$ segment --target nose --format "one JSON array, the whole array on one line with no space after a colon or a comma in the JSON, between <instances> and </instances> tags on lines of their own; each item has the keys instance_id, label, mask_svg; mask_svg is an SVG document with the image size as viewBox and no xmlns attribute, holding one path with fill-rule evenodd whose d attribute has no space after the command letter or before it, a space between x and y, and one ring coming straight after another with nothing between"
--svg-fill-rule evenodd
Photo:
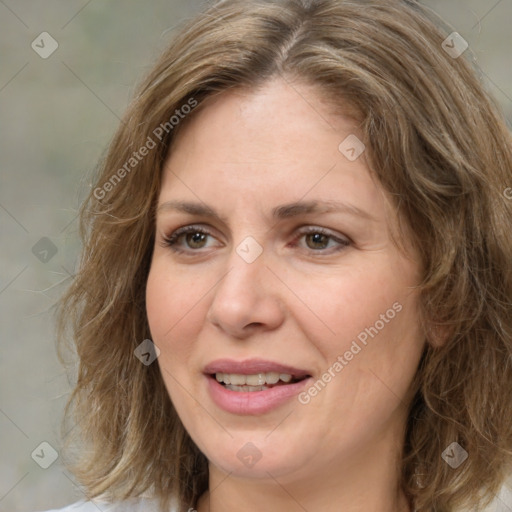
<instances>
[{"instance_id":1,"label":"nose","mask_svg":"<svg viewBox=\"0 0 512 512\"><path fill-rule=\"evenodd\" d=\"M227 264L227 271L214 289L214 295L206 317L208 321L229 336L240 339L245 339L256 332L269 331L277 328L283 323L285 315L284 301L281 295L283 286L275 274L267 265L266 251L253 261L248 262L233 249Z\"/></svg>"}]
</instances>

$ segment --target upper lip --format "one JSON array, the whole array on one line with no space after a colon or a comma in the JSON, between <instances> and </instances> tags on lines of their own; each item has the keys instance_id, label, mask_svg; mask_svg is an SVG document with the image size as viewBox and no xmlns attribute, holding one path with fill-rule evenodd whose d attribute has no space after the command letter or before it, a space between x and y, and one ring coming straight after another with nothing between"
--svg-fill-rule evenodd
<instances>
[{"instance_id":1,"label":"upper lip","mask_svg":"<svg viewBox=\"0 0 512 512\"><path fill-rule=\"evenodd\" d=\"M291 375L296 378L306 377L310 375L308 371L279 363L262 359L253 358L239 361L228 359L221 359L215 360L206 365L203 372L210 375L218 373L222 373L248 375L252 375L260 373L274 372Z\"/></svg>"}]
</instances>

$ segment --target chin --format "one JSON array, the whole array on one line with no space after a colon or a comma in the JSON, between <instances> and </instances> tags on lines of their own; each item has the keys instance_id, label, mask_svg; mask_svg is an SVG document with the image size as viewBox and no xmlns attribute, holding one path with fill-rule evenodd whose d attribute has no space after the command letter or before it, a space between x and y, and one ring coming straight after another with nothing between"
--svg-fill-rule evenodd
<instances>
[{"instance_id":1,"label":"chin","mask_svg":"<svg viewBox=\"0 0 512 512\"><path fill-rule=\"evenodd\" d=\"M273 477L285 477L299 474L318 451L304 445L304 437L296 442L288 436L274 432L269 435L269 431L259 432L232 433L233 437L226 434L222 442L211 443L211 439L200 448L208 459L210 463L225 473L242 478L267 479Z\"/></svg>"}]
</instances>

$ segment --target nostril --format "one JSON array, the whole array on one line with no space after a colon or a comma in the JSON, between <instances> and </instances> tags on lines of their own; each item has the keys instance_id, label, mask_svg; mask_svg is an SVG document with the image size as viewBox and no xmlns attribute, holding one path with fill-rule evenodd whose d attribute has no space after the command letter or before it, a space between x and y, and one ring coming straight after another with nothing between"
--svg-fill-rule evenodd
<instances>
[{"instance_id":1,"label":"nostril","mask_svg":"<svg viewBox=\"0 0 512 512\"><path fill-rule=\"evenodd\" d=\"M264 324L258 322L254 322L249 324L246 326L250 328L253 327L259 327Z\"/></svg>"}]
</instances>

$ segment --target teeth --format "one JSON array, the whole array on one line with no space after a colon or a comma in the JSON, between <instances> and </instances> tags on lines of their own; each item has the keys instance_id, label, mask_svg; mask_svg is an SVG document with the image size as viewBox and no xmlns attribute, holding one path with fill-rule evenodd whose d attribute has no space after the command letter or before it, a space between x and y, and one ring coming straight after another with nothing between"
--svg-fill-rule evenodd
<instances>
[{"instance_id":1,"label":"teeth","mask_svg":"<svg viewBox=\"0 0 512 512\"><path fill-rule=\"evenodd\" d=\"M235 391L249 392L260 391L264 390L269 389L268 387L264 386L246 386L226 385L225 387L230 390Z\"/></svg>"},{"instance_id":2,"label":"teeth","mask_svg":"<svg viewBox=\"0 0 512 512\"><path fill-rule=\"evenodd\" d=\"M265 373L260 373L256 375L245 375L247 376L240 375L240 377L245 377L244 380L244 384L246 384L250 386L260 386L264 384L265 384L266 380Z\"/></svg>"},{"instance_id":3,"label":"teeth","mask_svg":"<svg viewBox=\"0 0 512 512\"><path fill-rule=\"evenodd\" d=\"M232 374L231 373L228 377L231 385L240 386L241 386L246 384L246 379L244 375Z\"/></svg>"},{"instance_id":4,"label":"teeth","mask_svg":"<svg viewBox=\"0 0 512 512\"><path fill-rule=\"evenodd\" d=\"M266 373L266 379L267 383L271 384L275 384L279 381L280 375L279 373L275 372L268 372L270 373Z\"/></svg>"},{"instance_id":5,"label":"teeth","mask_svg":"<svg viewBox=\"0 0 512 512\"><path fill-rule=\"evenodd\" d=\"M214 374L216 379L219 383L224 383L230 390L232 386L233 388L248 387L252 388L245 391L261 390L254 388L265 387L265 384L273 385L278 383L280 379L283 383L290 383L293 375L275 372L269 372L250 375L235 374L219 373Z\"/></svg>"}]
</instances>

